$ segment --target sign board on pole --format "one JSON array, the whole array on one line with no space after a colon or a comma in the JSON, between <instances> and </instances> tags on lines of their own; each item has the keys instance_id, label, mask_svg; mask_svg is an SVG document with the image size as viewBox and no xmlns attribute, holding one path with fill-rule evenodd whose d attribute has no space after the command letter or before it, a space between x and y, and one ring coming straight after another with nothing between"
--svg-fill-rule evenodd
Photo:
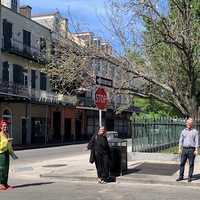
<instances>
[{"instance_id":1,"label":"sign board on pole","mask_svg":"<svg viewBox=\"0 0 200 200\"><path fill-rule=\"evenodd\" d=\"M98 76L96 76L96 84L105 86L110 87L114 86L113 85L112 80L110 79L105 78Z\"/></svg>"},{"instance_id":2,"label":"sign board on pole","mask_svg":"<svg viewBox=\"0 0 200 200\"><path fill-rule=\"evenodd\" d=\"M104 88L99 88L101 87L97 88L96 92L95 93L95 103L98 108L98 109L103 110L107 107L108 101L108 99L106 91L105 92Z\"/></svg>"}]
</instances>

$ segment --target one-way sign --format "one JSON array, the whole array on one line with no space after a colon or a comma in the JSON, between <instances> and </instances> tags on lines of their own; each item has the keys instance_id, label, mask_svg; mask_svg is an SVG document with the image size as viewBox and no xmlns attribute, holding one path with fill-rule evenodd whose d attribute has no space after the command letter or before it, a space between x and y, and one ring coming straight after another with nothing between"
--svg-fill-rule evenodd
<instances>
[{"instance_id":1,"label":"one-way sign","mask_svg":"<svg viewBox=\"0 0 200 200\"><path fill-rule=\"evenodd\" d=\"M112 87L113 85L113 83L111 79L104 78L99 76L96 76L96 84L101 85L107 86L108 87Z\"/></svg>"}]
</instances>

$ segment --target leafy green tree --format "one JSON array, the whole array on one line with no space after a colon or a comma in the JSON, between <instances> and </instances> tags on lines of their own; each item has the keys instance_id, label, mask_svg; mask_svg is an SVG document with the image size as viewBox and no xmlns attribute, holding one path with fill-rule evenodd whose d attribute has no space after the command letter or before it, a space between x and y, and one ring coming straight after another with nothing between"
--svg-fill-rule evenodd
<instances>
[{"instance_id":1,"label":"leafy green tree","mask_svg":"<svg viewBox=\"0 0 200 200\"><path fill-rule=\"evenodd\" d=\"M198 114L200 91L200 10L200 0L131 0L127 1L121 0L107 0L106 10L110 23L108 29L113 36L120 42L120 52L115 52L114 56L100 50L96 48L92 45L88 45L81 40L78 42L72 37L66 36L66 40L72 40L63 44L60 42L55 45L56 51L59 53L53 55L44 70L52 79L56 85L67 86L66 91L72 83L75 89L85 88L90 89L91 85L95 83L95 79L92 73L92 64L94 59L101 59L117 67L118 77L122 75L121 81L115 82L114 87L111 92L118 94L122 93L146 99L154 99L178 110L182 115L197 118ZM66 44L70 44L68 49ZM74 84L77 84L75 88Z\"/></svg>"},{"instance_id":2,"label":"leafy green tree","mask_svg":"<svg viewBox=\"0 0 200 200\"><path fill-rule=\"evenodd\" d=\"M121 83L120 89L128 91L131 94L138 97L157 100L175 108L185 116L198 117L198 109L199 105L198 100L200 88L199 89L200 63L199 57L200 53L200 17L199 13L200 3L198 0L170 0L166 1L160 0L140 0L120 1L110 0L107 6L111 24L114 27L115 33L119 38L125 51L126 55L124 59L122 67L125 73L129 74L129 85L125 82Z\"/></svg>"},{"instance_id":3,"label":"leafy green tree","mask_svg":"<svg viewBox=\"0 0 200 200\"><path fill-rule=\"evenodd\" d=\"M155 118L158 117L176 117L180 115L177 111L168 105L161 103L158 101L154 99L145 99L135 98L134 101L134 105L140 108L141 112L139 115L143 117Z\"/></svg>"}]
</instances>

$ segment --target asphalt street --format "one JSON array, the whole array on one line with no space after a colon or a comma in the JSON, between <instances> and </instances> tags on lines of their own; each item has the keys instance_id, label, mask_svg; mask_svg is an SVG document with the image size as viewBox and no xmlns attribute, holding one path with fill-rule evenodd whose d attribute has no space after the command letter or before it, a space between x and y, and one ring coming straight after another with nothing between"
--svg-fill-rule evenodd
<instances>
[{"instance_id":1,"label":"asphalt street","mask_svg":"<svg viewBox=\"0 0 200 200\"><path fill-rule=\"evenodd\" d=\"M175 181L178 176L179 171L177 167L179 163L178 159L173 161L165 160L161 160L159 156L154 156L152 160L149 153L149 159L144 155L145 159L135 160L129 158L139 158L135 153L133 156L129 145L128 150L129 159L127 163L128 169L127 173L120 176L116 176L111 182L104 185L97 183L96 172L94 164L89 164L89 151L85 152L81 152L84 145L78 145L77 147L79 154L72 153L65 157L62 154L61 157L55 155L52 159L48 156L46 160L41 158L38 159L34 158L31 162L31 157L38 156L40 154L40 150L20 151L16 153L22 155L18 161L11 160L9 179L9 184L15 187L11 190L1 191L1 200L6 200L13 197L16 200L30 200L59 199L90 200L103 199L107 200L126 199L150 200L165 199L195 199L199 198L200 192L199 188L200 184L200 162L196 161L195 164L195 170L193 180L190 184L187 181L187 176L184 181L178 182ZM59 155L59 149L62 153L64 149L57 148L51 150L46 149L47 152L56 151ZM142 166L144 165L152 169L150 174ZM187 174L188 166L187 162L185 173ZM43 149L41 155L44 154L45 149ZM64 150L68 150L67 146Z\"/></svg>"}]
</instances>

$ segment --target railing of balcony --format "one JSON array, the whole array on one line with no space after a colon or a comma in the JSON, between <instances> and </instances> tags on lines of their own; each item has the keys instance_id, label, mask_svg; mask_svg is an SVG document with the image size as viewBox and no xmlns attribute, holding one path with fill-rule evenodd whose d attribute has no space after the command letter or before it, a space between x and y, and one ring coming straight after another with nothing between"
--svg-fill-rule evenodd
<instances>
[{"instance_id":1,"label":"railing of balcony","mask_svg":"<svg viewBox=\"0 0 200 200\"><path fill-rule=\"evenodd\" d=\"M51 92L49 92L42 90L26 88L28 87L25 85L18 84L10 81L0 80L0 93L2 94L6 94L11 96L15 96L22 97L28 99L32 101L39 102L56 104L69 105L94 108L96 107L94 100L95 99L90 98L86 98L73 96L68 95L58 94ZM108 109L113 109L121 105L116 105L113 101L109 101L108 105L107 106Z\"/></svg>"},{"instance_id":2,"label":"railing of balcony","mask_svg":"<svg viewBox=\"0 0 200 200\"><path fill-rule=\"evenodd\" d=\"M43 90L33 89L27 88L27 86L25 85L18 84L10 81L0 80L0 94L5 94L5 95L22 97L33 101L39 102L43 102L55 104L70 105L76 105L77 100L77 96L73 96L58 94L52 92L48 92Z\"/></svg>"},{"instance_id":3,"label":"railing of balcony","mask_svg":"<svg viewBox=\"0 0 200 200\"><path fill-rule=\"evenodd\" d=\"M78 97L76 98L78 98L77 105L77 106L88 107L96 107L94 100L90 98Z\"/></svg>"},{"instance_id":4,"label":"railing of balcony","mask_svg":"<svg viewBox=\"0 0 200 200\"><path fill-rule=\"evenodd\" d=\"M38 56L40 56L40 50L37 48L33 46L28 46L24 44L20 41L14 38L11 38L10 42L6 42L5 39L2 39L2 50L4 51L8 51L13 53L18 54L22 56L26 57L30 59L34 59L33 60L37 59Z\"/></svg>"},{"instance_id":5,"label":"railing of balcony","mask_svg":"<svg viewBox=\"0 0 200 200\"><path fill-rule=\"evenodd\" d=\"M49 103L55 104L70 105L75 105L77 101L77 100L76 96L72 96L59 94L54 93L45 91L43 90L32 89L28 89L29 99L35 101Z\"/></svg>"},{"instance_id":6,"label":"railing of balcony","mask_svg":"<svg viewBox=\"0 0 200 200\"><path fill-rule=\"evenodd\" d=\"M2 93L15 96L26 97L27 95L27 86L15 83L10 81L0 80L0 93Z\"/></svg>"}]
</instances>

